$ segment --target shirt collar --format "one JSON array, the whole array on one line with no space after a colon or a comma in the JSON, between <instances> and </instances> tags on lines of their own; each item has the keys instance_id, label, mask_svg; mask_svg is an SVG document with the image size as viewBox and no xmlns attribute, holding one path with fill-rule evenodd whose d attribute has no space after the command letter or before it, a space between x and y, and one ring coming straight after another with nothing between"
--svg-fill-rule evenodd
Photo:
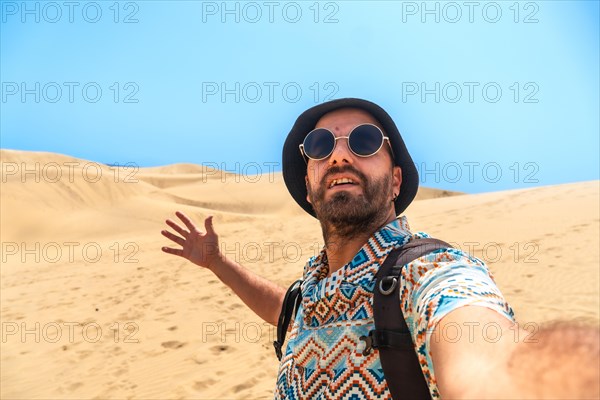
<instances>
[{"instance_id":1,"label":"shirt collar","mask_svg":"<svg viewBox=\"0 0 600 400\"><path fill-rule=\"evenodd\" d=\"M394 248L397 248L408 242L412 235L406 216L400 216L376 231L360 249L351 261L342 267L345 281L355 281L354 276L361 271L372 266L376 263L380 265L380 260L384 259ZM328 269L325 247L319 253L315 258L309 260L306 278L310 277L320 281L327 273Z\"/></svg>"}]
</instances>

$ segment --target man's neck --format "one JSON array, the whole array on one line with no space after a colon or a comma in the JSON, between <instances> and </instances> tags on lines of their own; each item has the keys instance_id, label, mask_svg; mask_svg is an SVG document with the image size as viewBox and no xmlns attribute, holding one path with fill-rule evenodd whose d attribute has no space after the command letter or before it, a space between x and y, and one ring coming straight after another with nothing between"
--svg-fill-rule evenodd
<instances>
[{"instance_id":1,"label":"man's neck","mask_svg":"<svg viewBox=\"0 0 600 400\"><path fill-rule=\"evenodd\" d=\"M329 270L329 274L334 273L352 260L361 248L375 232L392 221L396 218L393 214L384 222L375 229L369 232L350 238L340 237L334 232L330 232L327 236L325 245L327 256Z\"/></svg>"}]
</instances>

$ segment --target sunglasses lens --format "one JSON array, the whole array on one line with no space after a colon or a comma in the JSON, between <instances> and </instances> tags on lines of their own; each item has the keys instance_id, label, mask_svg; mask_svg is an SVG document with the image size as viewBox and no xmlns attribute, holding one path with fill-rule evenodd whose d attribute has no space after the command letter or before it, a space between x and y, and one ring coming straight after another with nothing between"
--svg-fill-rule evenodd
<instances>
[{"instance_id":1,"label":"sunglasses lens","mask_svg":"<svg viewBox=\"0 0 600 400\"><path fill-rule=\"evenodd\" d=\"M379 150L383 143L383 134L376 126L370 125L360 125L354 129L350 135L349 141L349 145L353 152L361 156L369 156L374 154Z\"/></svg>"},{"instance_id":2,"label":"sunglasses lens","mask_svg":"<svg viewBox=\"0 0 600 400\"><path fill-rule=\"evenodd\" d=\"M304 140L304 152L309 158L316 159L322 159L328 156L332 151L335 145L335 139L332 133L325 129L316 129L309 133Z\"/></svg>"}]
</instances>

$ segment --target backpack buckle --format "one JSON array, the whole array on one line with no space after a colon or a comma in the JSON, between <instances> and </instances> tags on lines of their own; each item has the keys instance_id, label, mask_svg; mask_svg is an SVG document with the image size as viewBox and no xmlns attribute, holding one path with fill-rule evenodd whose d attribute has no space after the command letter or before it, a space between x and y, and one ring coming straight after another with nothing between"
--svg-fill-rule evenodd
<instances>
[{"instance_id":1,"label":"backpack buckle","mask_svg":"<svg viewBox=\"0 0 600 400\"><path fill-rule=\"evenodd\" d=\"M362 352L362 355L365 356L369 355L373 347L373 343L372 336L373 331L370 331L368 336L361 336L359 339L365 342L365 347Z\"/></svg>"},{"instance_id":2,"label":"backpack buckle","mask_svg":"<svg viewBox=\"0 0 600 400\"><path fill-rule=\"evenodd\" d=\"M282 349L282 344L279 342L274 340L273 345L275 349L276 355L279 361L281 361L282 356L282 352L281 347Z\"/></svg>"},{"instance_id":3,"label":"backpack buckle","mask_svg":"<svg viewBox=\"0 0 600 400\"><path fill-rule=\"evenodd\" d=\"M397 285L398 279L394 276L387 276L380 280L379 285L379 289L380 293L384 295L388 295L392 293L396 287ZM388 288L384 288L384 284L386 287Z\"/></svg>"}]
</instances>

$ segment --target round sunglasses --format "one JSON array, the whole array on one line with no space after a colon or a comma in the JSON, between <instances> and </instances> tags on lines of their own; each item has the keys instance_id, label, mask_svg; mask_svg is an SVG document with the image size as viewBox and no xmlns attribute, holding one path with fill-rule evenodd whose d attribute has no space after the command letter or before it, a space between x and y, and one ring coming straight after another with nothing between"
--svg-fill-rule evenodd
<instances>
[{"instance_id":1,"label":"round sunglasses","mask_svg":"<svg viewBox=\"0 0 600 400\"><path fill-rule=\"evenodd\" d=\"M372 124L360 124L352 129L348 136L344 136L336 137L333 132L325 128L317 128L309 132L302 143L299 146L301 154L313 160L318 161L329 157L333 152L338 139L348 139L348 146L352 153L359 157L367 157L375 155L382 147L386 140L390 146L390 150L392 150L389 138L384 135L380 128Z\"/></svg>"}]
</instances>

